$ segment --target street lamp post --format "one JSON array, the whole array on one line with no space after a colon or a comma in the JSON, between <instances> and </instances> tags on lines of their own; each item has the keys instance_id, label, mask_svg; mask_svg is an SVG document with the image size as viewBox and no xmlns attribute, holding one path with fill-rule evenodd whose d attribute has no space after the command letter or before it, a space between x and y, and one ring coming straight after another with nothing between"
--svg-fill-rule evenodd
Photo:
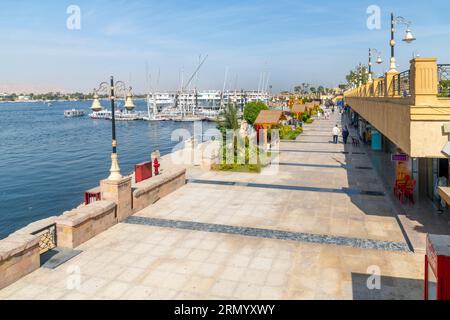
<instances>
[{"instance_id":1,"label":"street lamp post","mask_svg":"<svg viewBox=\"0 0 450 320\"><path fill-rule=\"evenodd\" d=\"M111 111L112 133L112 146L111 163L110 174L107 180L118 181L122 179L119 165L117 151L116 126L115 125L115 94L120 92L126 94L127 91L125 83L121 81L114 82L114 78L115 77L111 76L110 83L104 82L100 83L99 88L93 91L97 92L109 93L111 102ZM130 87L128 92L131 92L131 87Z\"/></svg>"},{"instance_id":2,"label":"street lamp post","mask_svg":"<svg viewBox=\"0 0 450 320\"><path fill-rule=\"evenodd\" d=\"M369 67L368 74L368 82L372 82L373 81L372 70L372 52L377 54L378 56L376 62L378 64L384 63L383 62L381 57L381 53L376 49L373 49L369 48L369 54L368 69Z\"/></svg>"},{"instance_id":3,"label":"street lamp post","mask_svg":"<svg viewBox=\"0 0 450 320\"><path fill-rule=\"evenodd\" d=\"M402 24L406 26L406 28L405 35L403 39L406 43L410 43L417 39L413 36L410 28L411 22L400 16L395 17L393 12L392 14L391 12L391 38L390 42L391 50L390 68L389 72L397 72L396 68L395 49L395 37L396 25Z\"/></svg>"}]
</instances>

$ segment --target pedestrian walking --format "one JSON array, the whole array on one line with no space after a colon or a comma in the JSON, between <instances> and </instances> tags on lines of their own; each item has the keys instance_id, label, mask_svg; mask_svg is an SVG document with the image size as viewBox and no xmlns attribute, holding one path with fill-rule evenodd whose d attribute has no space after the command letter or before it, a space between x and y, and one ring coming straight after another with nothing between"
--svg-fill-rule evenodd
<instances>
[{"instance_id":1,"label":"pedestrian walking","mask_svg":"<svg viewBox=\"0 0 450 320\"><path fill-rule=\"evenodd\" d=\"M337 144L338 142L338 137L340 133L340 130L337 123L336 126L332 129L333 139L333 143Z\"/></svg>"},{"instance_id":2,"label":"pedestrian walking","mask_svg":"<svg viewBox=\"0 0 450 320\"><path fill-rule=\"evenodd\" d=\"M347 144L347 142L349 135L349 130L347 126L346 124L342 132L343 142L345 144Z\"/></svg>"}]
</instances>

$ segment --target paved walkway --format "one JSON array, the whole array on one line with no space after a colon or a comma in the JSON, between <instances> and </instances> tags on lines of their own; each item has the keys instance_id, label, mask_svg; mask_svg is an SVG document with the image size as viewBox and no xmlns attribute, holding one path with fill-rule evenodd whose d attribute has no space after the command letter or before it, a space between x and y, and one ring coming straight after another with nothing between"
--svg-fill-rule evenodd
<instances>
[{"instance_id":1,"label":"paved walkway","mask_svg":"<svg viewBox=\"0 0 450 320\"><path fill-rule=\"evenodd\" d=\"M305 127L305 131L296 141L280 143L279 166L265 169L261 174L206 172L197 169L189 171L189 184L79 247L83 253L54 270L40 269L0 292L0 298L103 299L323 299L421 299L423 294L423 255L411 253L395 215L394 207L363 148L357 148L331 143L331 127L340 120L337 112L331 120L321 120ZM381 271L381 290L369 290L366 283L373 269ZM67 282L73 283L73 270L81 272L80 289L68 289Z\"/></svg>"}]
</instances>

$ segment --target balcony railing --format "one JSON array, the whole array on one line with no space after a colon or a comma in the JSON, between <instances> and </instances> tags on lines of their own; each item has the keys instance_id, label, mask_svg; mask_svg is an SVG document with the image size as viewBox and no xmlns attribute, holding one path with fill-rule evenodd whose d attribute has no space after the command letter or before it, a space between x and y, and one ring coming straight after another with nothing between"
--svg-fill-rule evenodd
<instances>
[{"instance_id":1,"label":"balcony railing","mask_svg":"<svg viewBox=\"0 0 450 320\"><path fill-rule=\"evenodd\" d=\"M438 96L441 97L450 97L450 64L438 64Z\"/></svg>"},{"instance_id":2,"label":"balcony railing","mask_svg":"<svg viewBox=\"0 0 450 320\"><path fill-rule=\"evenodd\" d=\"M384 79L378 82L378 88L377 93L378 91L378 96L380 96L380 97L385 95L385 81Z\"/></svg>"},{"instance_id":3,"label":"balcony railing","mask_svg":"<svg viewBox=\"0 0 450 320\"><path fill-rule=\"evenodd\" d=\"M386 73L384 77L376 78L371 81L353 89L350 89L345 92L345 96L350 97L378 97L399 99L400 97L406 103L429 104L433 99L442 98L450 98L450 64L436 64L436 58L416 58L410 61L410 69L400 73Z\"/></svg>"},{"instance_id":4,"label":"balcony railing","mask_svg":"<svg viewBox=\"0 0 450 320\"><path fill-rule=\"evenodd\" d=\"M392 83L393 87L393 91L395 96L407 97L411 96L410 75L410 70L408 70L395 75Z\"/></svg>"}]
</instances>

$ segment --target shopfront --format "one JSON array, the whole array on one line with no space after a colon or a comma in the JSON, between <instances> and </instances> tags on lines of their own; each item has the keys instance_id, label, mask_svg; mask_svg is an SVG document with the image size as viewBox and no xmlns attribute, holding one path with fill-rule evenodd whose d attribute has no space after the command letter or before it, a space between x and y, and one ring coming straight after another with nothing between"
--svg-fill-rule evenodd
<instances>
[{"instance_id":1,"label":"shopfront","mask_svg":"<svg viewBox=\"0 0 450 320\"><path fill-rule=\"evenodd\" d=\"M430 199L435 202L440 200L438 192L438 186L447 186L449 179L449 160L445 158L441 159L433 158L420 158L419 161L419 166L420 194L425 195Z\"/></svg>"}]
</instances>

